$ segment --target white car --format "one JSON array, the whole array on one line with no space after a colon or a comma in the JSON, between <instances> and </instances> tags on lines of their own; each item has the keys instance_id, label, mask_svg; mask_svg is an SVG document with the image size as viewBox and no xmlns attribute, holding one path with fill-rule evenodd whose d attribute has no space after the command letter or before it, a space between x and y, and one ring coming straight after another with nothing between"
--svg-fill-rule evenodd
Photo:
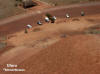
<instances>
[{"instance_id":1,"label":"white car","mask_svg":"<svg viewBox=\"0 0 100 74\"><path fill-rule=\"evenodd\" d=\"M37 23L38 25L42 25L42 24L39 20Z\"/></svg>"},{"instance_id":2,"label":"white car","mask_svg":"<svg viewBox=\"0 0 100 74\"><path fill-rule=\"evenodd\" d=\"M66 14L66 18L70 18L69 14Z\"/></svg>"},{"instance_id":3,"label":"white car","mask_svg":"<svg viewBox=\"0 0 100 74\"><path fill-rule=\"evenodd\" d=\"M45 17L45 21L48 22L50 21L48 17Z\"/></svg>"},{"instance_id":4,"label":"white car","mask_svg":"<svg viewBox=\"0 0 100 74\"><path fill-rule=\"evenodd\" d=\"M55 21L57 19L54 15L53 17Z\"/></svg>"},{"instance_id":5,"label":"white car","mask_svg":"<svg viewBox=\"0 0 100 74\"><path fill-rule=\"evenodd\" d=\"M33 27L29 24L28 23L27 28L31 28Z\"/></svg>"}]
</instances>

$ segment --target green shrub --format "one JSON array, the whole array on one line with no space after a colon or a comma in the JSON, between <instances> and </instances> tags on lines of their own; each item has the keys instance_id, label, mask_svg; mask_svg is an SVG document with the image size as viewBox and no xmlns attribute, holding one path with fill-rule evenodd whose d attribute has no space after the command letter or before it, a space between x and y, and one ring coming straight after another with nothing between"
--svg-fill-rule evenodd
<instances>
[{"instance_id":1,"label":"green shrub","mask_svg":"<svg viewBox=\"0 0 100 74\"><path fill-rule=\"evenodd\" d=\"M27 29L25 27L25 33L28 33Z\"/></svg>"},{"instance_id":2,"label":"green shrub","mask_svg":"<svg viewBox=\"0 0 100 74\"><path fill-rule=\"evenodd\" d=\"M90 30L85 31L85 34L100 34L100 30L92 29Z\"/></svg>"},{"instance_id":3,"label":"green shrub","mask_svg":"<svg viewBox=\"0 0 100 74\"><path fill-rule=\"evenodd\" d=\"M52 18L52 15L48 13L46 15L49 19Z\"/></svg>"}]
</instances>

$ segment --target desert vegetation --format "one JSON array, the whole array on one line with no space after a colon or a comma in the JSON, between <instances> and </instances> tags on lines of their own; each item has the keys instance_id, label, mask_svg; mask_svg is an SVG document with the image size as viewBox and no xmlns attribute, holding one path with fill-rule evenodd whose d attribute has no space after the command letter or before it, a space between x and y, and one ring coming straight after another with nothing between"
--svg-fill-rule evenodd
<instances>
[{"instance_id":1,"label":"desert vegetation","mask_svg":"<svg viewBox=\"0 0 100 74\"><path fill-rule=\"evenodd\" d=\"M86 30L85 33L86 34L100 34L100 25L96 25L96 26L91 27Z\"/></svg>"},{"instance_id":2,"label":"desert vegetation","mask_svg":"<svg viewBox=\"0 0 100 74\"><path fill-rule=\"evenodd\" d=\"M17 4L16 6L16 0L0 0L0 19L1 19L11 16L15 15L19 13L22 13L24 10L17 7L16 8ZM9 15L8 16L8 14L9 14Z\"/></svg>"},{"instance_id":3,"label":"desert vegetation","mask_svg":"<svg viewBox=\"0 0 100 74\"><path fill-rule=\"evenodd\" d=\"M5 33L1 32L0 33L0 49L5 48L7 45L7 35Z\"/></svg>"}]
</instances>

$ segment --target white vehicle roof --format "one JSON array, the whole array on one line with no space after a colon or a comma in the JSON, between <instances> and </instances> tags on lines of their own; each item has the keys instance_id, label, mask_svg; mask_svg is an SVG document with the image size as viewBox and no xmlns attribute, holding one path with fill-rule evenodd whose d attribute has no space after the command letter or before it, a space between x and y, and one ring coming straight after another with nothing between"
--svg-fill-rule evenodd
<instances>
[{"instance_id":1,"label":"white vehicle roof","mask_svg":"<svg viewBox=\"0 0 100 74\"><path fill-rule=\"evenodd\" d=\"M28 28L32 28L32 27L29 23L27 26Z\"/></svg>"}]
</instances>

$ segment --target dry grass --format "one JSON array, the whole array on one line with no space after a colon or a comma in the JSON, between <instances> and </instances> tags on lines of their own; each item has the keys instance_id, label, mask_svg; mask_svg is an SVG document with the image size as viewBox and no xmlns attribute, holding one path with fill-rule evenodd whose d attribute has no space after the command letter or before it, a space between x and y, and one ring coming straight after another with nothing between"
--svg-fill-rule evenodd
<instances>
[{"instance_id":1,"label":"dry grass","mask_svg":"<svg viewBox=\"0 0 100 74\"><path fill-rule=\"evenodd\" d=\"M3 18L11 16L16 14L24 12L23 11L23 9L21 9L15 6L16 2L15 0L0 0L0 19L4 19Z\"/></svg>"}]
</instances>

